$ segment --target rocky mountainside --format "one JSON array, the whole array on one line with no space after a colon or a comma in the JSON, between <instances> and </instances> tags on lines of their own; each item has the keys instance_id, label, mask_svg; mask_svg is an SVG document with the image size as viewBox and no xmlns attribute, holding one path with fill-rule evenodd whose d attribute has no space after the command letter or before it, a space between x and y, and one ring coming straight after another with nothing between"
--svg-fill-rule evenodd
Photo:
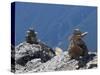
<instances>
[{"instance_id":1,"label":"rocky mountainside","mask_svg":"<svg viewBox=\"0 0 100 75\"><path fill-rule=\"evenodd\" d=\"M76 60L77 59L70 59L70 56L69 56L67 51L62 52L60 55L56 55L54 51L55 50L53 50L44 44L42 43L35 44L31 44L24 42L22 43L17 46L16 45L15 51L16 55L15 53L15 72L18 73L33 72L44 72L53 71L72 70L85 69L96 68L97 66L97 56L96 52L89 52L89 54L87 58L85 57L80 57L80 58Z\"/></svg>"}]
</instances>

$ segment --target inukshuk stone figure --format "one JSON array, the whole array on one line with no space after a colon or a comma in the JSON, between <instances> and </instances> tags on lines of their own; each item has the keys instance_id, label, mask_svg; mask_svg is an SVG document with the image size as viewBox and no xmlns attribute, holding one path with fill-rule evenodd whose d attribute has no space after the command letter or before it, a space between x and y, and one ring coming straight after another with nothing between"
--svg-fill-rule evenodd
<instances>
[{"instance_id":1,"label":"inukshuk stone figure","mask_svg":"<svg viewBox=\"0 0 100 75\"><path fill-rule=\"evenodd\" d=\"M70 38L70 44L68 49L70 57L76 59L80 57L81 56L87 56L88 54L88 50L86 45L82 38L88 33L86 32L82 33L79 29L75 29L71 37Z\"/></svg>"},{"instance_id":2,"label":"inukshuk stone figure","mask_svg":"<svg viewBox=\"0 0 100 75\"><path fill-rule=\"evenodd\" d=\"M28 32L27 30L26 38L26 42L32 44L37 44L37 39L36 32L32 29L34 28L29 28Z\"/></svg>"}]
</instances>

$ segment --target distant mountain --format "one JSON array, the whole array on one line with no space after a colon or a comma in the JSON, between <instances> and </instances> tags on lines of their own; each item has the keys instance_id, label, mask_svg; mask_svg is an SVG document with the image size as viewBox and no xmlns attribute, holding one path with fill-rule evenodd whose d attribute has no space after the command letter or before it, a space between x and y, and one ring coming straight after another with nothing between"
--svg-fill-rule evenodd
<instances>
[{"instance_id":1,"label":"distant mountain","mask_svg":"<svg viewBox=\"0 0 100 75\"><path fill-rule=\"evenodd\" d=\"M16 45L24 41L25 34L28 29L28 28L33 27L36 32L38 32L38 34L37 35L40 40L44 42L49 46L53 48L55 48L57 46L63 49L63 50L67 50L69 43L68 37L72 34L74 29L77 28L84 32L87 31L88 33L88 34L84 39L89 49L89 50L93 51L97 50L97 9L96 7L82 6L64 5L50 4L32 3L16 2L16 6L15 21L15 27L16 27L15 31L16 41Z\"/></svg>"}]
</instances>

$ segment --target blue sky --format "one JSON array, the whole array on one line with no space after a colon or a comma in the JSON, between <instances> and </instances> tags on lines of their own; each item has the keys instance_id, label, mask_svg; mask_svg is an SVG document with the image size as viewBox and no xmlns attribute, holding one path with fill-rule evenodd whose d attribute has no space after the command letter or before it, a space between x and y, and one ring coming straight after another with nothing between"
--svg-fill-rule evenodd
<instances>
[{"instance_id":1,"label":"blue sky","mask_svg":"<svg viewBox=\"0 0 100 75\"><path fill-rule=\"evenodd\" d=\"M84 32L87 31L88 33L88 34L84 39L89 49L89 50L93 51L97 50L97 9L96 7L82 6L65 5L49 4L34 3L16 2L15 12L16 10L15 17L15 27L16 45L17 45L22 42L25 41L25 35L27 30L31 27L33 27L34 28L36 32L38 32L37 36L41 41L46 43L49 46L53 48L58 46L59 47L63 49L63 50L67 50L67 49L69 42L68 38L72 33L75 28L79 28L80 30Z\"/></svg>"}]
</instances>

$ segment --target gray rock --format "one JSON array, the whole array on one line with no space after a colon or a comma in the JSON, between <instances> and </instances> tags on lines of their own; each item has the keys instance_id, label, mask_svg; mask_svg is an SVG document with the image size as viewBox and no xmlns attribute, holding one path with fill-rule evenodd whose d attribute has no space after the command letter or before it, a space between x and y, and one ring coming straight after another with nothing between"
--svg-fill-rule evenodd
<instances>
[{"instance_id":1,"label":"gray rock","mask_svg":"<svg viewBox=\"0 0 100 75\"><path fill-rule=\"evenodd\" d=\"M43 72L58 71L63 71L70 70L85 69L96 68L97 66L97 57L96 53L92 53L92 52L89 53L90 55L86 61L86 64L85 62L81 62L81 63L79 62L84 60L82 58L78 59L80 60L70 59L70 55L69 57L68 52L62 52L64 53L60 56L56 56L54 57L50 60L44 63L41 63L41 59L34 59L28 62L26 66L25 65L24 69L21 69L17 70L17 73L21 72L25 72L23 73L28 72ZM82 64L83 66L81 68L79 64Z\"/></svg>"},{"instance_id":2,"label":"gray rock","mask_svg":"<svg viewBox=\"0 0 100 75\"><path fill-rule=\"evenodd\" d=\"M16 64L23 65L21 66L25 66L27 62L33 60L31 59L35 59L40 58L42 63L46 62L51 59L51 58L55 56L55 52L50 48L46 45L40 42L37 44L31 44L24 42L15 47L15 58Z\"/></svg>"}]
</instances>

